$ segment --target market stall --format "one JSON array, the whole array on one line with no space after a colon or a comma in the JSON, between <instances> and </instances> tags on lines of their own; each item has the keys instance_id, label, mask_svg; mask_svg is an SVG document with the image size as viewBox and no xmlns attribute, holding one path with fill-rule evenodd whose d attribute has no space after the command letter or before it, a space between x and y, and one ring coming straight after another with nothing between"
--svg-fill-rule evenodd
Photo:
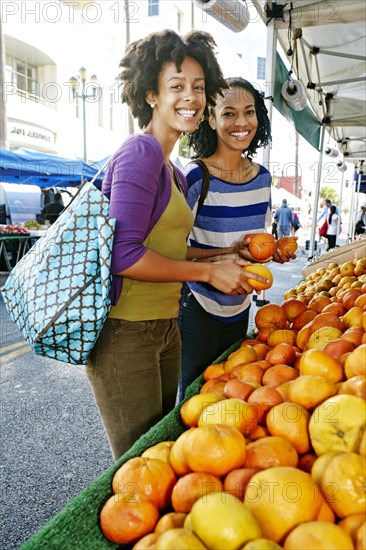
<instances>
[{"instance_id":1,"label":"market stall","mask_svg":"<svg viewBox=\"0 0 366 550\"><path fill-rule=\"evenodd\" d=\"M152 541L166 533L174 535L171 522L164 529L161 522L169 515L183 515L185 535L198 538L202 549L243 548L246 541L256 549L265 548L263 538L272 550L283 547L295 550L309 549L309 537L316 537L319 550L362 550L366 536L364 479L366 467L366 354L365 318L366 310L366 266L365 241L360 240L331 253L324 264L316 262L303 271L304 278L297 286L286 290L282 303L265 305L255 314L256 334L234 344L221 356L188 388L184 401L139 439L128 452L73 500L23 546L22 550L132 548L118 538L118 530L125 536L122 511L110 540L105 536L106 528L101 522L101 514L107 502L118 503L124 496L113 482L116 475L123 476L123 467L160 442L171 443L170 460L165 465L176 477L166 505L159 512L149 533ZM188 514L179 511L179 494L173 497L175 486L194 473L214 476L220 487L205 494L205 498L193 497ZM222 433L218 438L204 439L209 432ZM338 499L328 487L337 487ZM220 454L212 449L220 445ZM143 460L155 460L147 454Z\"/></svg>"}]
</instances>

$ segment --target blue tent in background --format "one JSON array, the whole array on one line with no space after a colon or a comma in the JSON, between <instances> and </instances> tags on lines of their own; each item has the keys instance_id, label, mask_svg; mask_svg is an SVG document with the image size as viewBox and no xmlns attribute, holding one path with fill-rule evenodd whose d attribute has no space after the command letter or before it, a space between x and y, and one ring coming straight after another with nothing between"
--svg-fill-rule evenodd
<instances>
[{"instance_id":1,"label":"blue tent in background","mask_svg":"<svg viewBox=\"0 0 366 550\"><path fill-rule=\"evenodd\" d=\"M354 173L355 191L359 190L359 192L366 193L366 174L362 173L360 178L360 172L356 169L355 169Z\"/></svg>"},{"instance_id":2,"label":"blue tent in background","mask_svg":"<svg viewBox=\"0 0 366 550\"><path fill-rule=\"evenodd\" d=\"M85 179L91 180L104 165L108 159L108 157L92 164L87 164L82 161L69 159L21 148L14 151L0 149L0 182L36 185L40 187L54 187L79 186L81 182ZM104 170L95 183L100 187L104 174Z\"/></svg>"}]
</instances>

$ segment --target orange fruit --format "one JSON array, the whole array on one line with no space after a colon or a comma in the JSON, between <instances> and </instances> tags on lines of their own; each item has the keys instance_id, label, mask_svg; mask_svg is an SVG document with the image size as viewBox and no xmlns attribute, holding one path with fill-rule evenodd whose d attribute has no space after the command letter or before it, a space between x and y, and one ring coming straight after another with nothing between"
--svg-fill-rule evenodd
<instances>
[{"instance_id":1,"label":"orange fruit","mask_svg":"<svg viewBox=\"0 0 366 550\"><path fill-rule=\"evenodd\" d=\"M285 328L287 324L287 319L286 315L284 311L279 305L273 304L268 304L258 309L254 319L257 329L266 329L275 330Z\"/></svg>"},{"instance_id":2,"label":"orange fruit","mask_svg":"<svg viewBox=\"0 0 366 550\"><path fill-rule=\"evenodd\" d=\"M298 371L294 368L287 365L282 365L278 364L271 367L264 372L262 379L262 386L269 386L274 388L287 381L293 380L298 377Z\"/></svg>"},{"instance_id":3,"label":"orange fruit","mask_svg":"<svg viewBox=\"0 0 366 550\"><path fill-rule=\"evenodd\" d=\"M289 298L281 303L281 308L285 311L287 318L289 322L293 322L296 317L308 310L307 306L301 301L295 298Z\"/></svg>"},{"instance_id":4,"label":"orange fruit","mask_svg":"<svg viewBox=\"0 0 366 550\"><path fill-rule=\"evenodd\" d=\"M310 521L312 522L303 523L294 528L292 532L287 537L283 546L284 550L297 550L301 549L314 550L354 550L354 546L351 538L340 526L324 521Z\"/></svg>"},{"instance_id":5,"label":"orange fruit","mask_svg":"<svg viewBox=\"0 0 366 550\"><path fill-rule=\"evenodd\" d=\"M183 527L185 519L187 515L186 513L172 512L168 512L170 513L165 514L160 518L155 527L154 532L157 533L161 533L166 531L170 529L179 528Z\"/></svg>"},{"instance_id":6,"label":"orange fruit","mask_svg":"<svg viewBox=\"0 0 366 550\"><path fill-rule=\"evenodd\" d=\"M307 347L310 349L318 349L322 350L327 344L333 340L340 338L342 335L342 331L334 326L324 326L312 332L307 343Z\"/></svg>"},{"instance_id":7,"label":"orange fruit","mask_svg":"<svg viewBox=\"0 0 366 550\"><path fill-rule=\"evenodd\" d=\"M331 382L334 383L340 382L343 378L343 370L341 364L323 351L316 349L310 349L302 353L299 363L300 376L305 374L310 375L322 376Z\"/></svg>"},{"instance_id":8,"label":"orange fruit","mask_svg":"<svg viewBox=\"0 0 366 550\"><path fill-rule=\"evenodd\" d=\"M257 419L256 408L252 405L238 398L228 398L208 405L203 410L198 422L199 427L222 423L235 427L241 433L248 436L252 430L253 431L257 425Z\"/></svg>"},{"instance_id":9,"label":"orange fruit","mask_svg":"<svg viewBox=\"0 0 366 550\"><path fill-rule=\"evenodd\" d=\"M366 498L365 494L366 478L366 458L355 452L346 452L333 457L325 469L321 478L320 486L323 494L329 505L338 517L343 518L351 514L365 513L366 507Z\"/></svg>"},{"instance_id":10,"label":"orange fruit","mask_svg":"<svg viewBox=\"0 0 366 550\"><path fill-rule=\"evenodd\" d=\"M275 466L289 466L296 467L298 463L298 454L295 448L288 440L283 437L275 436L267 436L259 439L248 444L246 450L245 468L252 468L263 469Z\"/></svg>"},{"instance_id":11,"label":"orange fruit","mask_svg":"<svg viewBox=\"0 0 366 550\"><path fill-rule=\"evenodd\" d=\"M303 407L295 403L284 402L273 407L271 409L267 415L266 422L270 434L276 436L281 436L289 440L299 454L303 454L309 452L310 448L310 443L308 427L310 416L309 412Z\"/></svg>"},{"instance_id":12,"label":"orange fruit","mask_svg":"<svg viewBox=\"0 0 366 550\"><path fill-rule=\"evenodd\" d=\"M294 346L296 342L296 331L289 329L278 329L270 333L267 339L267 343L270 347L274 347L282 343L285 343L291 346Z\"/></svg>"},{"instance_id":13,"label":"orange fruit","mask_svg":"<svg viewBox=\"0 0 366 550\"><path fill-rule=\"evenodd\" d=\"M362 344L352 351L347 357L344 365L346 377L350 378L357 375L366 375L366 344Z\"/></svg>"},{"instance_id":14,"label":"orange fruit","mask_svg":"<svg viewBox=\"0 0 366 550\"><path fill-rule=\"evenodd\" d=\"M173 445L171 449L170 458L170 463L176 475L179 476L186 475L192 471L187 462L184 452L184 448L185 442L194 428L190 428L190 429L183 432L177 439Z\"/></svg>"},{"instance_id":15,"label":"orange fruit","mask_svg":"<svg viewBox=\"0 0 366 550\"><path fill-rule=\"evenodd\" d=\"M115 494L125 490L126 487L131 486L138 487L138 491L146 496L147 500L151 502L159 509L165 509L170 503L170 499L173 488L176 482L176 476L171 466L162 460L150 458L135 457L124 463L115 473L112 482L112 487Z\"/></svg>"},{"instance_id":16,"label":"orange fruit","mask_svg":"<svg viewBox=\"0 0 366 550\"><path fill-rule=\"evenodd\" d=\"M241 468L245 462L246 445L244 437L236 428L229 425L230 424L210 424L195 428L191 428L190 432L184 442L184 456L191 471L198 471L210 473L217 476L221 476L225 475L234 468Z\"/></svg>"},{"instance_id":17,"label":"orange fruit","mask_svg":"<svg viewBox=\"0 0 366 550\"><path fill-rule=\"evenodd\" d=\"M224 374L226 372L224 368L224 362L216 364L209 365L204 371L203 376L203 377L206 382L210 379L214 378L218 378Z\"/></svg>"},{"instance_id":18,"label":"orange fruit","mask_svg":"<svg viewBox=\"0 0 366 550\"><path fill-rule=\"evenodd\" d=\"M238 468L230 471L226 476L224 480L224 491L235 496L238 500L243 501L245 493L246 488L254 474L260 470L252 468Z\"/></svg>"},{"instance_id":19,"label":"orange fruit","mask_svg":"<svg viewBox=\"0 0 366 550\"><path fill-rule=\"evenodd\" d=\"M191 515L192 526L194 531L202 542L209 548L213 550L232 549L239 549L248 541L255 538L259 538L262 535L260 526L251 511L245 506L243 502L238 501L235 496L222 492L207 495L206 499L200 499L196 501L192 508Z\"/></svg>"},{"instance_id":20,"label":"orange fruit","mask_svg":"<svg viewBox=\"0 0 366 550\"><path fill-rule=\"evenodd\" d=\"M206 498L207 494L215 492L222 491L223 487L222 483L219 478L206 472L192 472L180 478L179 478L173 489L171 500L172 502L173 509L177 512L189 513L195 501L200 498Z\"/></svg>"},{"instance_id":21,"label":"orange fruit","mask_svg":"<svg viewBox=\"0 0 366 550\"><path fill-rule=\"evenodd\" d=\"M275 239L273 235L268 233L259 233L257 234L251 234L245 236L245 240L249 240L248 248L251 255L254 259L263 261L268 259L274 255L275 249Z\"/></svg>"},{"instance_id":22,"label":"orange fruit","mask_svg":"<svg viewBox=\"0 0 366 550\"><path fill-rule=\"evenodd\" d=\"M366 402L362 398L351 395L336 395L327 399L314 410L311 416L309 424L309 431L312 445L315 451L318 456L331 451L354 452L358 452L366 426Z\"/></svg>"},{"instance_id":23,"label":"orange fruit","mask_svg":"<svg viewBox=\"0 0 366 550\"><path fill-rule=\"evenodd\" d=\"M261 384L262 377L264 372L264 369L256 363L249 363L247 364L238 365L235 369L235 377L239 380L248 383L248 384L253 383ZM234 375L234 371L233 372Z\"/></svg>"},{"instance_id":24,"label":"orange fruit","mask_svg":"<svg viewBox=\"0 0 366 550\"><path fill-rule=\"evenodd\" d=\"M297 249L297 237L285 236L283 237L282 237L276 241L276 250L279 249L282 253L284 255L289 258L290 257L296 253Z\"/></svg>"},{"instance_id":25,"label":"orange fruit","mask_svg":"<svg viewBox=\"0 0 366 550\"><path fill-rule=\"evenodd\" d=\"M287 343L283 342L274 347L275 348L270 349L266 355L266 360L270 362L270 363L274 365L279 364L283 364L291 366L294 362L296 358L296 353L293 346Z\"/></svg>"},{"instance_id":26,"label":"orange fruit","mask_svg":"<svg viewBox=\"0 0 366 550\"><path fill-rule=\"evenodd\" d=\"M206 547L193 532L192 529L182 528L177 528L171 529L160 534L157 539L155 543L151 548L161 549L184 548L190 548L198 550L205 550Z\"/></svg>"},{"instance_id":27,"label":"orange fruit","mask_svg":"<svg viewBox=\"0 0 366 550\"><path fill-rule=\"evenodd\" d=\"M224 396L224 390L226 382L226 381L223 380L218 378L213 378L208 380L204 383L200 389L200 393L215 393L223 398Z\"/></svg>"},{"instance_id":28,"label":"orange fruit","mask_svg":"<svg viewBox=\"0 0 366 550\"><path fill-rule=\"evenodd\" d=\"M354 543L356 543L357 531L360 526L365 522L365 513L357 513L349 515L343 519L338 522L338 526L345 530L350 536Z\"/></svg>"},{"instance_id":29,"label":"orange fruit","mask_svg":"<svg viewBox=\"0 0 366 550\"><path fill-rule=\"evenodd\" d=\"M275 389L268 386L263 386L256 389L252 392L248 398L248 402L256 407L257 415L257 419L258 423L265 422L266 416L268 412L273 406L283 402L283 399L280 393Z\"/></svg>"},{"instance_id":30,"label":"orange fruit","mask_svg":"<svg viewBox=\"0 0 366 550\"><path fill-rule=\"evenodd\" d=\"M312 310L307 309L302 313L301 313L296 317L295 318L292 323L292 328L295 330L300 330L317 316L316 312Z\"/></svg>"},{"instance_id":31,"label":"orange fruit","mask_svg":"<svg viewBox=\"0 0 366 550\"><path fill-rule=\"evenodd\" d=\"M246 401L250 395L254 390L253 386L243 381L236 379L230 379L226 384L224 390L224 396L227 398L238 398L244 400L242 401Z\"/></svg>"},{"instance_id":32,"label":"orange fruit","mask_svg":"<svg viewBox=\"0 0 366 550\"><path fill-rule=\"evenodd\" d=\"M155 445L148 448L142 453L141 457L146 458L153 458L162 460L170 464L170 455L171 449L175 441L162 441Z\"/></svg>"},{"instance_id":33,"label":"orange fruit","mask_svg":"<svg viewBox=\"0 0 366 550\"><path fill-rule=\"evenodd\" d=\"M291 402L296 403L302 406L307 410L312 410L326 399L338 393L335 384L322 376L303 374L297 378L293 382L288 389L288 395Z\"/></svg>"},{"instance_id":34,"label":"orange fruit","mask_svg":"<svg viewBox=\"0 0 366 550\"><path fill-rule=\"evenodd\" d=\"M159 537L159 533L151 533L139 539L136 543L132 548L132 550L151 550L155 548L155 544Z\"/></svg>"},{"instance_id":35,"label":"orange fruit","mask_svg":"<svg viewBox=\"0 0 366 550\"><path fill-rule=\"evenodd\" d=\"M265 278L267 282L258 281L258 280L248 277L247 281L253 289L258 290L263 290L267 289L271 287L273 283L273 276L271 272L267 267L262 264L255 263L243 267L242 269L247 272L253 273L261 276Z\"/></svg>"},{"instance_id":36,"label":"orange fruit","mask_svg":"<svg viewBox=\"0 0 366 550\"><path fill-rule=\"evenodd\" d=\"M224 369L226 373L230 373L236 365L243 364L253 362L257 360L257 355L255 351L252 346L245 345L240 347L229 355L225 363Z\"/></svg>"},{"instance_id":37,"label":"orange fruit","mask_svg":"<svg viewBox=\"0 0 366 550\"><path fill-rule=\"evenodd\" d=\"M262 536L279 543L286 537L291 530L299 524L317 519L321 507L324 500L321 496L314 493L314 482L311 475L294 467L282 466L268 468L253 475L246 489L244 501L245 506L251 510L262 530Z\"/></svg>"},{"instance_id":38,"label":"orange fruit","mask_svg":"<svg viewBox=\"0 0 366 550\"><path fill-rule=\"evenodd\" d=\"M100 515L100 526L105 537L109 540L117 544L125 544L135 542L142 537L153 531L156 524L159 518L159 513L157 507L151 502L147 500L145 496L138 493L131 493L131 489L117 495L113 495L107 500L102 509Z\"/></svg>"},{"instance_id":39,"label":"orange fruit","mask_svg":"<svg viewBox=\"0 0 366 550\"><path fill-rule=\"evenodd\" d=\"M341 453L341 451L330 451L332 452L327 452L317 457L312 466L311 471L311 475L315 482L319 485L321 484L321 480L325 470L333 458Z\"/></svg>"},{"instance_id":40,"label":"orange fruit","mask_svg":"<svg viewBox=\"0 0 366 550\"><path fill-rule=\"evenodd\" d=\"M180 408L180 415L183 421L186 426L191 427L198 426L198 422L203 410L210 404L215 403L224 397L214 393L198 393L200 394L194 395L182 404Z\"/></svg>"}]
</instances>

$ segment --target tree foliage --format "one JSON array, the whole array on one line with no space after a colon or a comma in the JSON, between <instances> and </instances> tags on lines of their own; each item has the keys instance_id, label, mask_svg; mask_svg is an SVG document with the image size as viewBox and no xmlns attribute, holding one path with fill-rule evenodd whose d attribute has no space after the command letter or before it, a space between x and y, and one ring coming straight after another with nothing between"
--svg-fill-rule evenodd
<instances>
[{"instance_id":1,"label":"tree foliage","mask_svg":"<svg viewBox=\"0 0 366 550\"><path fill-rule=\"evenodd\" d=\"M321 200L328 199L330 199L332 203L337 204L339 203L339 197L337 193L332 187L327 186L323 186L320 188L319 195Z\"/></svg>"}]
</instances>

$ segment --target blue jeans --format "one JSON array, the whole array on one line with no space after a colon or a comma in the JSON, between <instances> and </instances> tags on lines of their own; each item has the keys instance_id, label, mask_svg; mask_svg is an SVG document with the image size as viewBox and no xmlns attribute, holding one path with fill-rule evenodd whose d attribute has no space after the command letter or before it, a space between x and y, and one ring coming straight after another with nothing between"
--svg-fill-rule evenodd
<instances>
[{"instance_id":1,"label":"blue jeans","mask_svg":"<svg viewBox=\"0 0 366 550\"><path fill-rule=\"evenodd\" d=\"M290 226L280 226L278 229L278 238L280 238L284 236L290 236Z\"/></svg>"},{"instance_id":2,"label":"blue jeans","mask_svg":"<svg viewBox=\"0 0 366 550\"><path fill-rule=\"evenodd\" d=\"M239 340L245 338L248 326L248 315L235 322L230 323L217 320L204 310L190 291L188 285L183 284L180 303L180 310L178 321L182 342L182 356L178 390L177 401L182 401L186 389L203 371L233 344Z\"/></svg>"}]
</instances>

